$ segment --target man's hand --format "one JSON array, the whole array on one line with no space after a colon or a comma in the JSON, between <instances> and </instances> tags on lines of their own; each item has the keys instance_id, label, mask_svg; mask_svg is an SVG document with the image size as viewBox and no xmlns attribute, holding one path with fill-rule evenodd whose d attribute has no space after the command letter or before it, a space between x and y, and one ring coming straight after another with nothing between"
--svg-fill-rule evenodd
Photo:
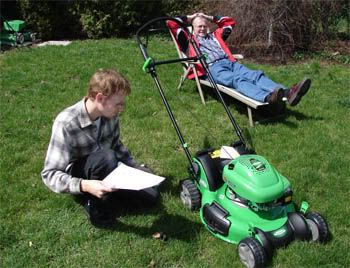
<instances>
[{"instance_id":1,"label":"man's hand","mask_svg":"<svg viewBox=\"0 0 350 268\"><path fill-rule=\"evenodd\" d=\"M88 193L89 193L99 198L102 198L105 194L114 191L109 187L105 186L102 181L96 180L81 180L80 186L81 190L81 192Z\"/></svg>"},{"instance_id":2,"label":"man's hand","mask_svg":"<svg viewBox=\"0 0 350 268\"><path fill-rule=\"evenodd\" d=\"M214 20L213 19L213 16L210 16L200 12L199 13L195 13L191 15L187 15L187 19L190 21L191 21L195 18L198 17L202 17L210 21Z\"/></svg>"},{"instance_id":3,"label":"man's hand","mask_svg":"<svg viewBox=\"0 0 350 268\"><path fill-rule=\"evenodd\" d=\"M195 13L191 15L187 15L187 17L188 21L192 22L192 20L196 17L198 16L196 15L200 13Z\"/></svg>"}]
</instances>

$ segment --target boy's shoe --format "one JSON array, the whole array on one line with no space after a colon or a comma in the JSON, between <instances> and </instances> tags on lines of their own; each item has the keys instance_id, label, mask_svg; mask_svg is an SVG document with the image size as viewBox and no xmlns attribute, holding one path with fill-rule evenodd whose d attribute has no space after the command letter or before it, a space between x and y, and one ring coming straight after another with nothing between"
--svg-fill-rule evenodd
<instances>
[{"instance_id":1,"label":"boy's shoe","mask_svg":"<svg viewBox=\"0 0 350 268\"><path fill-rule=\"evenodd\" d=\"M273 91L273 92L266 97L266 102L268 102L270 104L274 104L281 103L283 98L284 92L284 90L280 88Z\"/></svg>"},{"instance_id":2,"label":"boy's shoe","mask_svg":"<svg viewBox=\"0 0 350 268\"><path fill-rule=\"evenodd\" d=\"M84 205L84 208L88 218L93 226L94 226L98 228L109 228L113 227L116 221L116 216L108 207L104 207L101 201L97 200L93 198L88 198Z\"/></svg>"},{"instance_id":3,"label":"boy's shoe","mask_svg":"<svg viewBox=\"0 0 350 268\"><path fill-rule=\"evenodd\" d=\"M288 97L288 103L292 106L294 106L298 104L303 96L306 94L309 89L311 85L311 80L309 79L304 79L296 85L292 86L289 90Z\"/></svg>"}]
</instances>

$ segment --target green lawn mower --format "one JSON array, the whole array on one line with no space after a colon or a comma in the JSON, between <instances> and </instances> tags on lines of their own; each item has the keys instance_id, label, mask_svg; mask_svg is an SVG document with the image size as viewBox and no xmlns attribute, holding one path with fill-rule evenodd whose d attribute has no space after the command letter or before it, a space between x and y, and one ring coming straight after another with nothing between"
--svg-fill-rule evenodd
<instances>
[{"instance_id":1,"label":"green lawn mower","mask_svg":"<svg viewBox=\"0 0 350 268\"><path fill-rule=\"evenodd\" d=\"M292 240L307 240L321 242L327 242L330 233L325 219L318 213L309 211L307 202L303 201L300 205L296 205L292 199L293 192L289 180L282 175L263 157L256 154L253 150L249 149L241 131L224 101L214 81L203 56L200 52L194 40L189 39L190 44L195 49L197 56L185 59L173 59L162 61L157 61L149 56L147 51L148 37L144 42L144 36L160 28L160 24L166 25L166 21L172 20L176 22L191 36L186 26L174 18L162 17L150 21L141 27L136 34L136 39L145 61L143 69L151 75L154 80L166 109L184 150L189 162L189 178L182 181L180 197L184 205L191 210L199 209L201 220L205 226L214 236L231 243L238 244L238 253L241 261L247 267L261 267L266 265L273 255L274 249L288 245ZM194 60L199 62L207 72L208 79L212 85L228 116L239 139L229 146L224 146L219 149L205 149L192 156L187 145L180 131L156 73L156 66L166 64Z\"/></svg>"},{"instance_id":2,"label":"green lawn mower","mask_svg":"<svg viewBox=\"0 0 350 268\"><path fill-rule=\"evenodd\" d=\"M36 33L34 33L26 29L25 21L21 20L5 20L2 18L3 23L2 23L1 27L0 36L0 43L2 47L5 46L15 47L20 46L27 46L33 44L36 40Z\"/></svg>"}]
</instances>

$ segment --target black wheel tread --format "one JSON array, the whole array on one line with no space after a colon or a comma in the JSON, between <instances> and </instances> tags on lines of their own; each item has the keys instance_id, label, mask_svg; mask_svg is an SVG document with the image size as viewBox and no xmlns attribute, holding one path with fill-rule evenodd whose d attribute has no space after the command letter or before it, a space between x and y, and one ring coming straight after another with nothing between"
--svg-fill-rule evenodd
<instances>
[{"instance_id":1,"label":"black wheel tread","mask_svg":"<svg viewBox=\"0 0 350 268\"><path fill-rule=\"evenodd\" d=\"M182 184L188 191L190 195L191 201L192 207L191 205L191 210L195 210L199 208L201 203L201 198L200 193L196 186L191 180L187 179L183 181Z\"/></svg>"},{"instance_id":2,"label":"black wheel tread","mask_svg":"<svg viewBox=\"0 0 350 268\"><path fill-rule=\"evenodd\" d=\"M318 242L322 243L326 242L329 238L329 234L330 236L328 225L326 221L319 213L315 212L311 212L306 215L306 218L311 220L316 223L317 226L319 231L319 237Z\"/></svg>"},{"instance_id":3,"label":"black wheel tread","mask_svg":"<svg viewBox=\"0 0 350 268\"><path fill-rule=\"evenodd\" d=\"M258 240L252 237L249 237L242 240L241 240L239 244L246 244L251 250L254 256L255 262L255 266L253 267L265 267L267 260L267 256L265 251L263 247L259 242Z\"/></svg>"}]
</instances>

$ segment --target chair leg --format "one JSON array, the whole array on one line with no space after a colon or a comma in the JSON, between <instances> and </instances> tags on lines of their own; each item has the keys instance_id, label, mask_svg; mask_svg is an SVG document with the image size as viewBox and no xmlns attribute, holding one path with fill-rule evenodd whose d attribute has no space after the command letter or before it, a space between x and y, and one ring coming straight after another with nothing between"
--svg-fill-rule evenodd
<instances>
[{"instance_id":1,"label":"chair leg","mask_svg":"<svg viewBox=\"0 0 350 268\"><path fill-rule=\"evenodd\" d=\"M248 106L247 105L248 116L249 122L249 124L252 128L254 126L254 122L251 108Z\"/></svg>"},{"instance_id":2,"label":"chair leg","mask_svg":"<svg viewBox=\"0 0 350 268\"><path fill-rule=\"evenodd\" d=\"M191 69L189 66L186 70L184 67L184 74L181 76L179 85L178 86L178 90L180 90L180 88L181 88L189 73Z\"/></svg>"},{"instance_id":3,"label":"chair leg","mask_svg":"<svg viewBox=\"0 0 350 268\"><path fill-rule=\"evenodd\" d=\"M194 67L193 66L193 71L194 73L197 86L197 88L199 92L202 103L205 105L205 100L202 90L200 82L196 71Z\"/></svg>"},{"instance_id":4,"label":"chair leg","mask_svg":"<svg viewBox=\"0 0 350 268\"><path fill-rule=\"evenodd\" d=\"M180 78L180 81L178 86L177 89L180 90L186 78L184 78L186 77L182 75Z\"/></svg>"}]
</instances>

